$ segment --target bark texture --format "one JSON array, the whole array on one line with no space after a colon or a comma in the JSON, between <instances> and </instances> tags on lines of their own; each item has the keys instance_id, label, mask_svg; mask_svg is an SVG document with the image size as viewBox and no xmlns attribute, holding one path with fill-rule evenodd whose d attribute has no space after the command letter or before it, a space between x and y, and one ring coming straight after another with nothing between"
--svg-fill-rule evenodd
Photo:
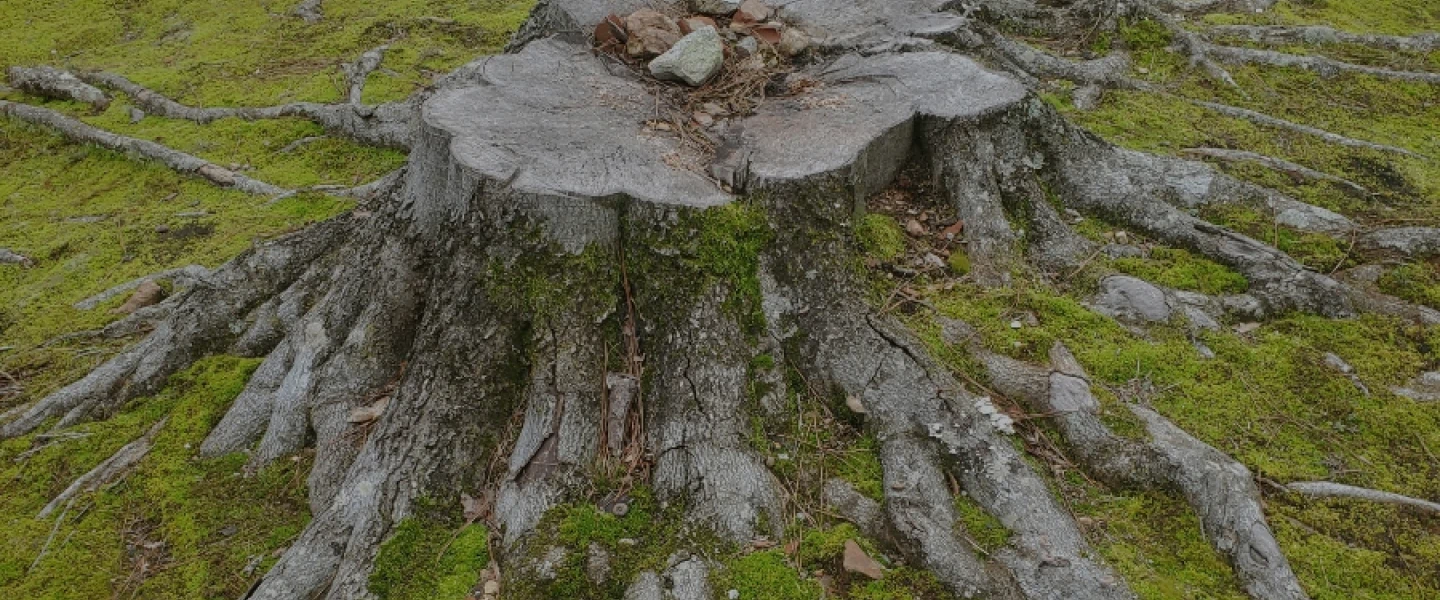
<instances>
[{"instance_id":1,"label":"bark texture","mask_svg":"<svg viewBox=\"0 0 1440 600\"><path fill-rule=\"evenodd\" d=\"M1091 550L1078 525L1013 443L991 400L968 391L899 321L867 306L855 270L854 218L909 165L923 165L966 224L962 237L982 285L1006 285L1012 272L1070 272L1095 252L1049 201L1230 265L1251 282L1245 294L1191 301L1254 319L1296 310L1343 318L1370 309L1434 322L1437 315L1304 267L1276 248L1194 217L1192 209L1222 202L1262 208L1316 231L1347 236L1356 226L1343 216L1225 176L1203 164L1118 149L1066 121L1025 86L1037 77L1077 78L1096 86L1127 85L1116 73L1125 59L1076 65L1015 44L990 25L1004 17L1056 28L1115 21L1114 2L1075 2L1062 8L1019 0L956 8L935 0L783 3L779 17L808 32L818 47L796 74L817 84L768 99L724 131L738 198L689 165L710 160L692 145L644 128L664 99L631 71L593 53L584 38L605 15L639 8L638 0L542 0L505 54L473 61L406 102L367 108L362 102L364 78L384 57L379 47L348 68L348 102L248 109L186 107L116 75L45 72L32 93L78 99L117 89L151 114L197 121L301 116L363 142L410 148L407 167L363 192L374 198L366 207L254 248L213 271L166 273L189 282L155 314L154 331L83 378L7 417L0 431L7 438L105 417L207 353L228 352L265 358L200 450L208 456L249 450L254 468L313 446L310 524L247 597L276 600L365 598L378 546L422 497L443 502L488 491L507 577L528 577L536 567L526 547L547 509L582 495L596 461L639 439L657 495L682 506L687 520L737 544L783 533L790 509L785 487L746 439L748 426L780 404L749 403L753 358L777 353L816 387L849 399L879 443L885 497L878 503L834 480L824 494L838 512L964 598L1132 599L1130 587ZM1053 350L1048 368L989 354L960 334L951 339L983 362L999 390L1053 414L1071 452L1094 476L1118 486L1161 489L1184 496L1252 598L1292 600L1307 597L1273 538L1248 469L1143 406L1130 407L1149 432L1147 441L1120 438L1101 424L1085 371L1062 345ZM154 143L110 134L45 108L0 101L0 112L256 193L288 193ZM767 241L741 273L706 271L694 248L707 216L737 203L757 213ZM676 557L664 571L643 572L625 598L709 598L705 559ZM1005 547L983 555L957 518L950 480L1012 533ZM1407 231L1365 238L1365 244L1415 255L1436 252L1433 231ZM1218 105L1211 108L1351 145L1410 153ZM140 459L153 431L71 487L83 488ZM1174 2L1139 4L1171 26L1170 14L1265 2ZM1200 66L1236 56L1188 32L1179 39ZM949 48L986 48L1013 72L999 73ZM610 348L638 347L621 370ZM1263 41L1291 34L1232 30ZM305 2L300 15L318 20L318 2ZM1269 161L1308 178L1325 176ZM1309 484L1297 491L1343 493Z\"/></svg>"}]
</instances>

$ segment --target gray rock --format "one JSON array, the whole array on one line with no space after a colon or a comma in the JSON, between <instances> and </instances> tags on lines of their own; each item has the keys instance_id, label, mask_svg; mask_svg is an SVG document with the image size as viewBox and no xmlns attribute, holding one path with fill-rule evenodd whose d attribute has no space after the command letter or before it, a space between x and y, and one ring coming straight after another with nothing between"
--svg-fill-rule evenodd
<instances>
[{"instance_id":1,"label":"gray rock","mask_svg":"<svg viewBox=\"0 0 1440 600\"><path fill-rule=\"evenodd\" d=\"M748 55L752 55L759 51L759 43L756 38L749 36L743 36L737 44L737 47L742 50Z\"/></svg>"},{"instance_id":2,"label":"gray rock","mask_svg":"<svg viewBox=\"0 0 1440 600\"><path fill-rule=\"evenodd\" d=\"M1134 322L1158 322L1168 320L1172 314L1172 310L1163 291L1159 287L1137 278L1121 275L1109 276L1100 282L1100 292L1092 299L1091 304L1096 311L1121 321Z\"/></svg>"},{"instance_id":3,"label":"gray rock","mask_svg":"<svg viewBox=\"0 0 1440 600\"><path fill-rule=\"evenodd\" d=\"M130 123L133 124L140 122L146 115L146 113L138 108L134 107L129 107L128 112Z\"/></svg>"},{"instance_id":4,"label":"gray rock","mask_svg":"<svg viewBox=\"0 0 1440 600\"><path fill-rule=\"evenodd\" d=\"M650 72L658 78L680 80L691 86L700 86L720 69L724 56L723 43L716 29L712 27L703 27L682 38L667 51L656 58L649 65Z\"/></svg>"},{"instance_id":5,"label":"gray rock","mask_svg":"<svg viewBox=\"0 0 1440 600\"><path fill-rule=\"evenodd\" d=\"M587 549L586 574L590 581L597 585L601 585L607 581L612 571L609 552L602 546L597 543L591 543Z\"/></svg>"},{"instance_id":6,"label":"gray rock","mask_svg":"<svg viewBox=\"0 0 1440 600\"><path fill-rule=\"evenodd\" d=\"M741 0L693 0L691 3L692 9L697 13L709 15L729 15L735 11L740 7Z\"/></svg>"},{"instance_id":7,"label":"gray rock","mask_svg":"<svg viewBox=\"0 0 1440 600\"><path fill-rule=\"evenodd\" d=\"M1390 389L1396 395L1420 402L1435 402L1440 401L1440 371L1429 371L1420 374L1413 379L1405 386L1395 386Z\"/></svg>"},{"instance_id":8,"label":"gray rock","mask_svg":"<svg viewBox=\"0 0 1440 600\"><path fill-rule=\"evenodd\" d=\"M0 248L0 264L15 264L24 266L28 266L34 262L28 257L5 248Z\"/></svg>"}]
</instances>

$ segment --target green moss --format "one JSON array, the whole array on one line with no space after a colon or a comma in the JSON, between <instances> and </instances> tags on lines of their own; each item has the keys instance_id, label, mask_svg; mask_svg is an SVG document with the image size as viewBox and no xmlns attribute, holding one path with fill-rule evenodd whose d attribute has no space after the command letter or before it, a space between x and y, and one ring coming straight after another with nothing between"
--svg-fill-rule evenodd
<instances>
[{"instance_id":1,"label":"green moss","mask_svg":"<svg viewBox=\"0 0 1440 600\"><path fill-rule=\"evenodd\" d=\"M698 236L692 265L701 272L730 283L733 291L727 301L727 307L741 317L742 325L753 335L764 328L764 317L760 307L759 254L769 242L772 234L767 223L764 211L753 203L742 201L698 212L695 225Z\"/></svg>"},{"instance_id":2,"label":"green moss","mask_svg":"<svg viewBox=\"0 0 1440 600\"><path fill-rule=\"evenodd\" d=\"M991 553L999 549L1008 543L1011 533L1006 527L968 496L962 494L956 496L954 503L960 523L963 527L964 532L984 550Z\"/></svg>"},{"instance_id":3,"label":"green moss","mask_svg":"<svg viewBox=\"0 0 1440 600\"><path fill-rule=\"evenodd\" d=\"M838 477L848 482L861 494L878 502L883 499L883 472L879 459L878 444L872 436L867 435L860 438L833 458L829 470Z\"/></svg>"},{"instance_id":4,"label":"green moss","mask_svg":"<svg viewBox=\"0 0 1440 600\"><path fill-rule=\"evenodd\" d=\"M628 492L628 510L624 517L617 517L588 503L576 503L559 506L548 511L537 526L535 535L527 546L537 559L556 547L564 549L564 558L556 566L554 579L541 578L532 573L507 573L506 597L525 600L547 600L553 598L605 600L619 597L641 571L663 572L671 555L682 549L708 556L732 556L736 551L733 545L724 542L707 529L687 523L683 506L673 503L662 509L648 488L638 486ZM590 580L586 572L587 554L593 544L610 555L611 573L606 582L598 584Z\"/></svg>"},{"instance_id":5,"label":"green moss","mask_svg":"<svg viewBox=\"0 0 1440 600\"><path fill-rule=\"evenodd\" d=\"M1396 296L1405 300L1434 308L1440 308L1440 274L1431 263L1406 263L1389 270L1377 282L1381 291Z\"/></svg>"},{"instance_id":6,"label":"green moss","mask_svg":"<svg viewBox=\"0 0 1440 600\"><path fill-rule=\"evenodd\" d=\"M869 255L880 260L893 261L904 253L906 246L904 232L894 218L884 214L870 213L857 220L854 227L856 238L863 250Z\"/></svg>"},{"instance_id":7,"label":"green moss","mask_svg":"<svg viewBox=\"0 0 1440 600\"><path fill-rule=\"evenodd\" d=\"M1171 33L1161 24L1149 19L1123 21L1119 27L1119 34L1129 48L1134 51L1154 51L1163 50L1171 44L1172 40Z\"/></svg>"},{"instance_id":8,"label":"green moss","mask_svg":"<svg viewBox=\"0 0 1440 600\"><path fill-rule=\"evenodd\" d=\"M744 555L725 562L722 569L712 575L712 585L721 595L732 589L739 591L739 598L746 599L786 600L812 600L822 596L821 587L813 580L804 579L794 566L788 563L784 554L776 550L767 550Z\"/></svg>"},{"instance_id":9,"label":"green moss","mask_svg":"<svg viewBox=\"0 0 1440 600\"><path fill-rule=\"evenodd\" d=\"M958 275L963 275L968 274L971 268L971 262L966 253L957 249L951 253L947 259L947 263L951 271Z\"/></svg>"},{"instance_id":10,"label":"green moss","mask_svg":"<svg viewBox=\"0 0 1440 600\"><path fill-rule=\"evenodd\" d=\"M1113 261L1113 266L1123 272L1157 284L1174 288L1196 291L1212 295L1244 292L1248 286L1247 280L1240 274L1224 266L1181 249L1167 248L1154 248L1147 258L1121 258Z\"/></svg>"},{"instance_id":11,"label":"green moss","mask_svg":"<svg viewBox=\"0 0 1440 600\"><path fill-rule=\"evenodd\" d=\"M1200 528L1198 520L1183 501L1177 498L1148 494L1136 496L1109 496L1091 488L1088 496L1072 507L1076 513L1088 520L1091 540L1107 563L1113 566L1140 598L1159 599L1205 598L1240 600L1245 598L1227 565L1210 547Z\"/></svg>"},{"instance_id":12,"label":"green moss","mask_svg":"<svg viewBox=\"0 0 1440 600\"><path fill-rule=\"evenodd\" d=\"M258 364L256 360L214 356L175 376L159 395L135 401L110 420L76 427L87 437L55 443L23 461L14 460L35 441L29 436L0 443L0 476L8 483L0 501L0 597L55 599L122 596L163 599L237 597L276 560L272 552L288 544L308 520L304 478L311 461L304 456L278 462L249 477L238 474L248 457L239 453L211 460L198 459L194 452ZM75 499L44 559L29 568L59 516L35 520L36 512L66 485L139 435L164 416L170 417L155 439L151 452L118 484ZM152 565L142 578L134 576L143 560ZM240 574L253 561L258 569L248 576Z\"/></svg>"},{"instance_id":13,"label":"green moss","mask_svg":"<svg viewBox=\"0 0 1440 600\"><path fill-rule=\"evenodd\" d=\"M476 585L482 571L489 561L488 532L481 524L463 525L457 529L434 514L403 519L379 550L369 584L369 590L383 600L464 600Z\"/></svg>"},{"instance_id":14,"label":"green moss","mask_svg":"<svg viewBox=\"0 0 1440 600\"><path fill-rule=\"evenodd\" d=\"M1237 206L1211 206L1202 211L1202 216L1213 222L1270 244L1292 256L1306 266L1321 272L1329 273L1339 268L1354 266L1356 257L1349 250L1346 243L1332 236L1316 233L1306 233L1276 224L1274 220L1251 209Z\"/></svg>"},{"instance_id":15,"label":"green moss","mask_svg":"<svg viewBox=\"0 0 1440 600\"><path fill-rule=\"evenodd\" d=\"M949 599L954 597L930 572L907 567L888 570L883 579L876 581L861 581L852 584L848 591L848 600L882 600Z\"/></svg>"}]
</instances>

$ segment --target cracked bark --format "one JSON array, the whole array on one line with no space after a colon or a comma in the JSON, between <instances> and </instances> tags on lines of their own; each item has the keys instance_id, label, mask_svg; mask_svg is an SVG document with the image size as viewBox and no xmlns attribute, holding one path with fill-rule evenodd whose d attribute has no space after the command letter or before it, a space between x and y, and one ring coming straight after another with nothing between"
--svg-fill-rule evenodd
<instances>
[{"instance_id":1,"label":"cracked bark","mask_svg":"<svg viewBox=\"0 0 1440 600\"><path fill-rule=\"evenodd\" d=\"M637 383L645 413L639 438L654 461L652 483L661 497L684 502L686 518L736 543L784 532L785 489L746 440L747 421L777 407L748 402L748 367L759 352L779 352L811 382L854 399L880 446L885 498L878 504L832 481L824 496L866 532L928 570L957 595L1008 598L1132 598L1130 588L1089 546L1079 528L992 417L995 408L957 382L898 321L862 304L851 231L858 208L910 162L928 166L960 215L985 284L1005 286L1007 273L1072 268L1093 251L1047 200L1233 266L1252 282L1248 293L1228 307L1256 318L1296 309L1340 318L1367 310L1427 315L1314 271L1267 245L1192 216L1195 207L1226 202L1314 216L1329 232L1354 229L1347 218L1222 175L1202 164L1118 149L1068 123L1018 81L947 50L938 39L986 41L984 25L929 0L854 0L867 19L823 2L786 5L784 17L813 32L823 60L799 66L823 84L811 92L843 99L818 111L789 96L762 102L734 138L750 157L743 187L773 236L759 257L765 341L748 332L733 308L741 287L725 276L678 282L697 262L685 245L656 240L694 239L684 222L737 200L698 173L672 168L664 159L687 150L675 140L641 133L657 102L644 81L595 57L587 46L552 34L591 30L599 19L639 2L541 1L506 54L469 63L410 100L362 115L363 75L380 63L379 50L351 66L349 104L286 109L201 109L179 105L115 76L94 76L98 86L121 90L157 114L200 121L292 114L389 129L352 138L411 149L407 167L367 190L368 207L257 246L174 295L148 335L83 378L5 417L3 438L108 416L127 400L157 391L166 378L206 354L226 351L265 359L200 449L207 456L253 448L252 468L313 445L317 456L308 481L313 520L248 596L259 599L364 599L378 546L421 497L445 503L464 493L493 491L506 577L526 576L526 544L546 509L582 494L605 426L606 344L632 305L607 305L598 290L634 290L635 331L645 359ZM1256 599L1306 597L1273 539L1245 468L1142 406L1133 408L1150 433L1148 442L1120 439L1099 423L1082 369L1060 347L1049 369L986 358L998 387L1054 410L1075 456L1114 485L1165 488L1189 500L1212 543ZM77 138L158 157L178 170L201 173L208 162L94 129L44 109L3 102L0 111L73 130ZM626 597L661 598L707 594L707 563L698 557L640 576ZM956 519L948 478L1013 534L1006 546L983 556ZM998 41L989 45L1018 65L1120 86L1115 63L1061 64ZM517 287L505 274L578 256L615 266L618 256L643 269L537 273ZM1113 2L1082 2L1064 11L1030 5L1025 19L1114 19ZM1359 147L1408 153L1234 108L1207 104L1207 108ZM499 444L516 414L522 418L513 442Z\"/></svg>"}]
</instances>

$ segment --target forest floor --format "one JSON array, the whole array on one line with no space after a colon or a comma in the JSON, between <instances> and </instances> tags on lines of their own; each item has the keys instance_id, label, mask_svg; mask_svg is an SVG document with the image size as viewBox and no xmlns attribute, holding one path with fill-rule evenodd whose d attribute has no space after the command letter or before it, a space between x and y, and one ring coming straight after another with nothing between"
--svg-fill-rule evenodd
<instances>
[{"instance_id":1,"label":"forest floor","mask_svg":"<svg viewBox=\"0 0 1440 600\"><path fill-rule=\"evenodd\" d=\"M1034 360L1061 339L1091 371L1104 402L1145 401L1188 432L1243 462L1261 481L1330 480L1440 501L1440 403L1418 403L1389 390L1440 366L1440 332L1374 315L1342 320L1296 314L1261 325L1235 322L1199 338L1215 355L1207 359L1180 325L1134 332L1084 307L1102 275L1122 271L1165 286L1211 293L1244 290L1244 277L1216 263L1124 233L1147 251L1143 257L1100 257L1049 284L1020 279L1006 289L984 289L967 281L963 260L927 272L922 256L946 245L935 234L950 222L919 182L903 181L874 201L859 233L870 251L875 305L901 315L960 376L982 389L985 371L942 342L936 317L960 318L978 328L994 352ZM0 443L0 598L234 598L244 593L307 523L306 454L247 474L244 455L198 460L195 450L259 361L221 356L203 360L158 395L131 403L115 418L74 427L72 436L44 440L32 434ZM0 246L33 259L29 266L0 264L0 410L39 398L85 373L129 341L64 335L105 326L123 295L88 311L71 306L82 298L149 273L196 263L213 268L255 242L339 214L351 203L316 193L273 201L214 186L117 153L73 144L44 129L0 119ZM390 48L365 90L367 103L397 100L480 54L498 52L530 7L522 0L326 0L318 23L294 17L290 0L159 0L147 2L0 0L0 69L43 64L115 72L189 105L232 106L339 100L346 95L342 65L381 43ZM1214 83L1173 49L1165 28L1142 20L1122 27L1123 38L1029 42L1091 56L1123 42L1134 55L1131 75L1170 92L1113 91L1092 111L1079 111L1060 86L1041 93L1070 117L1118 145L1172 156L1197 147L1246 150L1291 161L1360 184L1366 194L1326 181L1299 181L1253 165L1215 163L1227 172L1366 223L1440 226L1440 162L1345 147L1205 111L1186 100L1220 102L1440 158L1440 86L1272 67L1230 67L1238 88ZM1304 498L1262 484L1271 527L1312 598L1440 598L1440 518L1388 505ZM1017 414L1028 448L1097 548L1143 598L1244 598L1229 568L1204 539L1198 520L1178 497L1106 489L1066 463L1042 419ZM38 103L124 135L151 139L280 186L357 185L400 167L405 155L324 136L319 126L303 120L221 121L208 125L148 116L134 123L123 100L96 114L85 104L40 100L0 87L0 98ZM871 440L828 431L843 428L821 400L796 397L800 426L786 433L756 429L756 444L792 484L815 483L815 471L846 477L862 492L878 493L879 466ZM1404 35L1440 30L1440 3L1405 0L1283 0L1267 13L1211 16L1185 27L1243 24L1326 25L1347 31ZM383 597L425 597L440 590L463 598L483 564L483 544L445 528L411 525L396 537L408 552L382 551L381 572L432 572L402 586L375 580ZM1270 215L1228 207L1202 216L1279 246L1315 270L1332 273L1353 261L1348 243L1282 228ZM52 496L166 415L172 415L150 454L123 481L69 503L58 517L34 517ZM777 577L804 598L814 588L772 549L737 558L720 589L777 589ZM1440 52L1412 53L1336 45L1283 49L1398 70L1440 72ZM1440 263L1390 264L1379 284L1393 294L1440 310ZM643 518L618 519L575 505L556 513L561 536L615 541ZM838 552L844 526L801 535L821 563ZM1368 394L1325 362L1333 352L1353 366ZM1122 233L1082 222L1077 228L1099 242ZM971 531L986 531L982 515L961 503ZM850 597L889 598L887 589L857 590ZM411 566L386 563L434 555ZM798 503L819 494L799 490Z\"/></svg>"}]
</instances>

